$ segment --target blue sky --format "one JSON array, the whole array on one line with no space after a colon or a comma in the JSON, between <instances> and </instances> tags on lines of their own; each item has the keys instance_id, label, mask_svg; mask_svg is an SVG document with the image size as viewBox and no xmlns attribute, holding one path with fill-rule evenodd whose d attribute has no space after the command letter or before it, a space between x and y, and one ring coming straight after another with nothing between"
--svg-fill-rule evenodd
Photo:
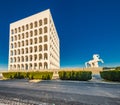
<instances>
[{"instance_id":1,"label":"blue sky","mask_svg":"<svg viewBox=\"0 0 120 105\"><path fill-rule=\"evenodd\" d=\"M84 63L89 60L92 59L92 55L98 53L96 54L100 54L101 58L103 59L105 63L99 65L104 66L119 66L120 64L120 0L0 0L0 69L8 68L7 67L8 63L9 39L9 24L13 22L29 16L47 9L50 9L53 17L54 21L60 40L60 51L61 67L84 67Z\"/></svg>"}]
</instances>

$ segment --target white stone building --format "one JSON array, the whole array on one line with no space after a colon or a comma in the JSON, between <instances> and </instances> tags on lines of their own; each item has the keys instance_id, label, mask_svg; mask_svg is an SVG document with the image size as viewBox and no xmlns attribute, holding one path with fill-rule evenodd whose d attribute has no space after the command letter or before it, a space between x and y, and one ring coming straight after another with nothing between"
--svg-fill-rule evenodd
<instances>
[{"instance_id":1,"label":"white stone building","mask_svg":"<svg viewBox=\"0 0 120 105\"><path fill-rule=\"evenodd\" d=\"M9 62L8 69L11 70L34 70L53 69L59 69L60 67L60 58L59 39L54 23L49 9L44 11L28 17L10 24L10 29L9 54Z\"/></svg>"}]
</instances>

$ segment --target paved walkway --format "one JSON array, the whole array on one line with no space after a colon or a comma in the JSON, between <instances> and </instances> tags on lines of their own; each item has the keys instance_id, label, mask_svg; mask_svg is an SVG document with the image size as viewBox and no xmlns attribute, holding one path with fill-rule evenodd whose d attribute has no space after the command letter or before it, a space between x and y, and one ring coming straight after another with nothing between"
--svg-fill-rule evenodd
<instances>
[{"instance_id":1,"label":"paved walkway","mask_svg":"<svg viewBox=\"0 0 120 105\"><path fill-rule=\"evenodd\" d=\"M106 82L100 80L99 76L93 76L94 78L90 81L65 81L57 80L45 81L41 81L37 83L32 83L27 80L21 79L23 80L1 80L0 83L0 98L2 101L0 101L1 102L3 102L2 98L8 102L16 102L16 104L14 103L14 105L33 105L33 104L38 105L120 105L120 83Z\"/></svg>"}]
</instances>

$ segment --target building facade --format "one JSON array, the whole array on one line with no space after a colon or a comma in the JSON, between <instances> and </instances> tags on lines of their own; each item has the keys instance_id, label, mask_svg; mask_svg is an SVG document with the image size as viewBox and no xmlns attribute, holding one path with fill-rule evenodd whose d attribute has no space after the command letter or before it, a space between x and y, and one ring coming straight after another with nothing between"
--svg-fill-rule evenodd
<instances>
[{"instance_id":1,"label":"building facade","mask_svg":"<svg viewBox=\"0 0 120 105\"><path fill-rule=\"evenodd\" d=\"M11 70L34 70L53 69L59 69L60 67L60 58L59 39L54 23L49 9L44 11L28 17L10 24L10 29L9 54L9 65L8 69Z\"/></svg>"}]
</instances>

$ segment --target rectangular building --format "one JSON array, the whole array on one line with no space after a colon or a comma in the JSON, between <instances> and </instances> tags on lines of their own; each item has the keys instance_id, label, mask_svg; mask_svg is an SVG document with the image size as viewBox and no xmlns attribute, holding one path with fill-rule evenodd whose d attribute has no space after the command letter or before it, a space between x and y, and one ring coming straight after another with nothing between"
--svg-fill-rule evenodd
<instances>
[{"instance_id":1,"label":"rectangular building","mask_svg":"<svg viewBox=\"0 0 120 105\"><path fill-rule=\"evenodd\" d=\"M35 70L52 69L59 69L60 67L60 54L59 43L59 39L54 23L49 9L44 11L28 17L10 24L10 28L9 53L9 62L8 69L11 70Z\"/></svg>"}]
</instances>

